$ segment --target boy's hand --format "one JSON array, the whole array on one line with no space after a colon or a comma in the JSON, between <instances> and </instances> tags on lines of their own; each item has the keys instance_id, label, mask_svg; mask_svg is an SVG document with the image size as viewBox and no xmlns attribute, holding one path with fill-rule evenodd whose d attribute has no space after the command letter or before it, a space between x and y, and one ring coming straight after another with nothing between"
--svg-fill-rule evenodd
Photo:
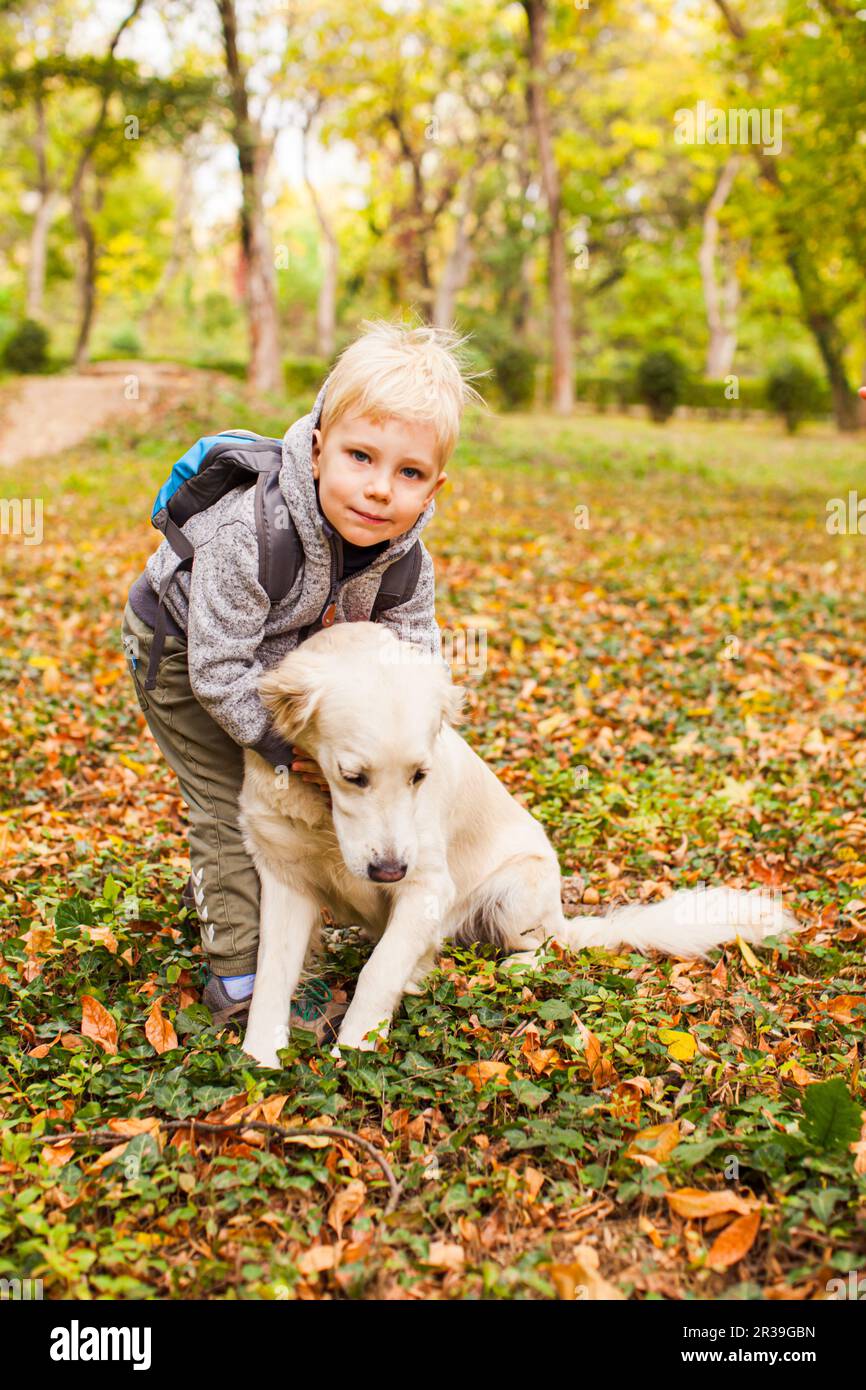
<instances>
[{"instance_id":1,"label":"boy's hand","mask_svg":"<svg viewBox=\"0 0 866 1390\"><path fill-rule=\"evenodd\" d=\"M313 783L326 792L330 801L330 791L328 782L322 770L316 761L312 759L302 750L298 749L295 745L291 745L294 758L291 764L291 770L299 773L304 781Z\"/></svg>"}]
</instances>

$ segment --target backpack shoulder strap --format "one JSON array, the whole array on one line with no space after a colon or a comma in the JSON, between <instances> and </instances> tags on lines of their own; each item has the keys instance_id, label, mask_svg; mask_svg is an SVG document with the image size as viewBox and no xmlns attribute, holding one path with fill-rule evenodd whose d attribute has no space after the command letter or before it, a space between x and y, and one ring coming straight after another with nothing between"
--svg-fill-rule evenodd
<instances>
[{"instance_id":1,"label":"backpack shoulder strap","mask_svg":"<svg viewBox=\"0 0 866 1390\"><path fill-rule=\"evenodd\" d=\"M420 573L422 561L421 542L417 540L412 547L385 571L370 616L370 621L375 621L382 613L400 605L408 600L414 594Z\"/></svg>"},{"instance_id":2,"label":"backpack shoulder strap","mask_svg":"<svg viewBox=\"0 0 866 1390\"><path fill-rule=\"evenodd\" d=\"M255 502L255 518L259 549L259 582L267 593L272 605L283 600L292 589L301 564L301 548L296 528L279 486L279 467L260 475L256 483Z\"/></svg>"}]
</instances>

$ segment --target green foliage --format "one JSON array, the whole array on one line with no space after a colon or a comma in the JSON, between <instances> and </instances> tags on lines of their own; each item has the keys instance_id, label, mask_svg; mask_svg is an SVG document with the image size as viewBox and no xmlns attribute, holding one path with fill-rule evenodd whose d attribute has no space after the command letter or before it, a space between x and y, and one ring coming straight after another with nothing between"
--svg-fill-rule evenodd
<instances>
[{"instance_id":1,"label":"green foliage","mask_svg":"<svg viewBox=\"0 0 866 1390\"><path fill-rule=\"evenodd\" d=\"M806 1088L803 1105L804 1114L801 1126L803 1132L812 1145L821 1151L847 1151L849 1145L859 1138L860 1132L862 1107L852 1099L843 1080L837 1077L825 1082L812 1085Z\"/></svg>"},{"instance_id":2,"label":"green foliage","mask_svg":"<svg viewBox=\"0 0 866 1390\"><path fill-rule=\"evenodd\" d=\"M639 400L648 406L653 421L662 423L670 417L682 397L686 374L683 362L676 354L664 349L646 353L638 364L636 375L636 389Z\"/></svg>"},{"instance_id":3,"label":"green foliage","mask_svg":"<svg viewBox=\"0 0 866 1390\"><path fill-rule=\"evenodd\" d=\"M766 394L769 405L783 418L788 433L793 434L804 419L816 412L821 396L821 383L809 369L796 359L790 358L776 364L768 375Z\"/></svg>"},{"instance_id":4,"label":"green foliage","mask_svg":"<svg viewBox=\"0 0 866 1390\"><path fill-rule=\"evenodd\" d=\"M141 339L135 328L128 324L112 336L110 340L110 346L113 350L131 357L139 356L142 350Z\"/></svg>"},{"instance_id":5,"label":"green foliage","mask_svg":"<svg viewBox=\"0 0 866 1390\"><path fill-rule=\"evenodd\" d=\"M329 365L324 359L316 357L288 357L283 359L283 374L286 391L292 397L308 395L317 392L323 383L329 371Z\"/></svg>"},{"instance_id":6,"label":"green foliage","mask_svg":"<svg viewBox=\"0 0 866 1390\"><path fill-rule=\"evenodd\" d=\"M501 402L507 410L522 410L531 407L535 394L536 357L531 350L519 344L514 344L498 350L493 358L494 377Z\"/></svg>"},{"instance_id":7,"label":"green foliage","mask_svg":"<svg viewBox=\"0 0 866 1390\"><path fill-rule=\"evenodd\" d=\"M44 371L48 364L48 348L49 334L43 325L31 319L24 319L7 340L3 350L3 363L10 371L22 373L39 373Z\"/></svg>"}]
</instances>

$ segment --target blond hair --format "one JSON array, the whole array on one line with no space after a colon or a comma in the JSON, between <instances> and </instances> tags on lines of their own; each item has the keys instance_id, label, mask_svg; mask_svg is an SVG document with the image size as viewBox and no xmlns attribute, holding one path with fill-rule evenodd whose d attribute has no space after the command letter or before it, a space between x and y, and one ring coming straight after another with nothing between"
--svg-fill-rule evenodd
<instances>
[{"instance_id":1,"label":"blond hair","mask_svg":"<svg viewBox=\"0 0 866 1390\"><path fill-rule=\"evenodd\" d=\"M390 417L430 422L435 427L440 472L458 441L464 406L473 401L484 407L485 401L469 383L469 378L487 373L469 373L460 349L467 340L452 329L443 329L421 324L415 326L378 319L361 321L367 330L343 350L329 376L319 425L323 432L352 410L379 422Z\"/></svg>"}]
</instances>

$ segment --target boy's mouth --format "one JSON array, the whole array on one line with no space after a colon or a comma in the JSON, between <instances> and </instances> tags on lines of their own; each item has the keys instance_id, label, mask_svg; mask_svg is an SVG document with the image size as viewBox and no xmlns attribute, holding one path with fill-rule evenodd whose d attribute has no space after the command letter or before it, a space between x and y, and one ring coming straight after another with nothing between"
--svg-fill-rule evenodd
<instances>
[{"instance_id":1,"label":"boy's mouth","mask_svg":"<svg viewBox=\"0 0 866 1390\"><path fill-rule=\"evenodd\" d=\"M366 513L354 508L350 508L354 514L369 522L384 523L388 521L387 517L376 516Z\"/></svg>"}]
</instances>

